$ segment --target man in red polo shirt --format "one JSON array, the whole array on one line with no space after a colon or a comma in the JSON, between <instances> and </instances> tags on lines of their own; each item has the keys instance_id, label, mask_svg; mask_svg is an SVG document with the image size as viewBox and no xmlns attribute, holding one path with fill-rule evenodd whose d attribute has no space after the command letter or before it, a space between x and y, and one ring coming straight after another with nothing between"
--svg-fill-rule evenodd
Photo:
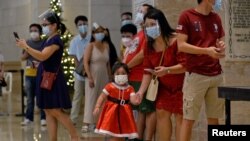
<instances>
[{"instance_id":1,"label":"man in red polo shirt","mask_svg":"<svg viewBox=\"0 0 250 141\"><path fill-rule=\"evenodd\" d=\"M183 97L183 118L181 133L181 141L191 141L192 129L194 122L198 119L200 111L203 101L205 101L206 108L206 112L207 120L208 124L213 125L219 124L218 120L223 114L224 103L222 99L218 98L217 88L222 82L222 69L220 64L219 59L225 57L225 43L222 41L224 36L224 32L221 21L219 15L212 11L216 8L221 5L221 1L213 0L198 0L198 5L196 8L187 10L182 13L179 19L179 22L177 27L178 37L177 36L179 50L186 53L186 65L187 71L183 89L184 96Z\"/></svg>"}]
</instances>

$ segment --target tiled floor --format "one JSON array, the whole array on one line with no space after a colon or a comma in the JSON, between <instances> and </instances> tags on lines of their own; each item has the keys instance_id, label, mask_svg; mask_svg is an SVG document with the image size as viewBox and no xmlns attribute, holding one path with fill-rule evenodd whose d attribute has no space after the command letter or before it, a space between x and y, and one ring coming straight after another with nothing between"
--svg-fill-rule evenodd
<instances>
[{"instance_id":1,"label":"tiled floor","mask_svg":"<svg viewBox=\"0 0 250 141\"><path fill-rule=\"evenodd\" d=\"M15 115L18 113L20 113L21 109L20 81L20 77L18 74L14 74L13 87L12 93L3 95L0 99L0 141L48 141L48 135L46 127L41 127L39 123L38 112L35 113L35 121L33 125L25 127L20 126L20 122L24 119ZM231 108L232 106L232 124L250 124L250 102L233 102ZM207 141L207 126L206 126L204 114L202 113L199 121L195 125L193 132L193 136L192 141ZM76 127L78 131L82 141L105 141L104 137L93 133L89 133L81 134L80 130L81 128L81 116ZM66 130L60 125L58 133L58 141L69 141L69 136ZM225 118L221 119L221 123L224 124L224 119ZM173 136L172 141L175 141Z\"/></svg>"}]
</instances>

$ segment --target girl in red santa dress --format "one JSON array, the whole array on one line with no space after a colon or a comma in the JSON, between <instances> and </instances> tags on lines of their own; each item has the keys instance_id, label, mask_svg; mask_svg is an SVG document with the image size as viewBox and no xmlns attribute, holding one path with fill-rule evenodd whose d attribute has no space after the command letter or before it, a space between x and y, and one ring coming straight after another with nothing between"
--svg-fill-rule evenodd
<instances>
[{"instance_id":1,"label":"girl in red santa dress","mask_svg":"<svg viewBox=\"0 0 250 141\"><path fill-rule=\"evenodd\" d=\"M133 116L132 109L130 103L137 105L139 104L139 97L135 95L134 88L128 84L128 76L129 70L126 64L118 62L112 67L112 73L114 77L114 82L111 82L106 85L98 99L93 113L96 117L102 109L101 115L100 116L95 131L97 133L103 134L111 137L109 141L124 141L126 137L130 139L137 138L138 136L136 125ZM106 102L103 104L104 100Z\"/></svg>"}]
</instances>

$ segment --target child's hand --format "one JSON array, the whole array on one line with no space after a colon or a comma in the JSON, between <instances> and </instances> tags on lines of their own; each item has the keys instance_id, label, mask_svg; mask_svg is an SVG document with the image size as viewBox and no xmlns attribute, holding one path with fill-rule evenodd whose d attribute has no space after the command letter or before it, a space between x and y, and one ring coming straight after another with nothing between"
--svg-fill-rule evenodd
<instances>
[{"instance_id":1,"label":"child's hand","mask_svg":"<svg viewBox=\"0 0 250 141\"><path fill-rule=\"evenodd\" d=\"M135 101L136 105L139 105L141 103L142 99L142 98L141 94L137 92L136 95L136 100Z\"/></svg>"},{"instance_id":2,"label":"child's hand","mask_svg":"<svg viewBox=\"0 0 250 141\"><path fill-rule=\"evenodd\" d=\"M94 112L93 110L93 115L96 116L98 115L100 111L100 107L95 107Z\"/></svg>"}]
</instances>

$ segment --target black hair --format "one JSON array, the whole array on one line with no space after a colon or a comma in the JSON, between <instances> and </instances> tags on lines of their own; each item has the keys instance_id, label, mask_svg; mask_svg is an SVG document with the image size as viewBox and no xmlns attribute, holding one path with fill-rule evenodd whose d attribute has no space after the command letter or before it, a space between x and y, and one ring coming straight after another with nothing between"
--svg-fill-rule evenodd
<instances>
[{"instance_id":1,"label":"black hair","mask_svg":"<svg viewBox=\"0 0 250 141\"><path fill-rule=\"evenodd\" d=\"M122 26L120 30L121 33L128 32L133 34L134 35L138 34L137 33L137 27L133 24L127 24L123 26Z\"/></svg>"},{"instance_id":2,"label":"black hair","mask_svg":"<svg viewBox=\"0 0 250 141\"><path fill-rule=\"evenodd\" d=\"M197 0L197 1L199 5L202 1L203 0Z\"/></svg>"},{"instance_id":3,"label":"black hair","mask_svg":"<svg viewBox=\"0 0 250 141\"><path fill-rule=\"evenodd\" d=\"M168 46L168 42L169 38L173 36L173 33L176 31L172 28L171 28L166 18L161 10L157 9L154 8L154 9L149 10L145 16L144 17L144 22L148 17L148 19L152 19L157 20L161 31L161 35L163 38L167 46ZM147 37L147 44L149 48L153 49L153 45L155 40L148 36Z\"/></svg>"},{"instance_id":4,"label":"black hair","mask_svg":"<svg viewBox=\"0 0 250 141\"><path fill-rule=\"evenodd\" d=\"M124 12L121 14L121 18L123 15L127 15L131 17L132 19L132 13L130 12Z\"/></svg>"},{"instance_id":5,"label":"black hair","mask_svg":"<svg viewBox=\"0 0 250 141\"><path fill-rule=\"evenodd\" d=\"M74 21L74 22L76 26L78 22L81 21L88 21L88 18L87 17L83 15L80 15L76 17Z\"/></svg>"},{"instance_id":6,"label":"black hair","mask_svg":"<svg viewBox=\"0 0 250 141\"><path fill-rule=\"evenodd\" d=\"M105 34L104 41L106 41L108 43L109 47L109 57L110 67L112 68L116 61L118 61L118 57L116 49L111 39L109 29L107 28L105 29L107 33Z\"/></svg>"},{"instance_id":7,"label":"black hair","mask_svg":"<svg viewBox=\"0 0 250 141\"><path fill-rule=\"evenodd\" d=\"M154 9L155 8L151 5L146 3L141 6L146 7L147 7L147 11L152 10L150 9Z\"/></svg>"},{"instance_id":8,"label":"black hair","mask_svg":"<svg viewBox=\"0 0 250 141\"><path fill-rule=\"evenodd\" d=\"M41 25L36 23L32 23L29 27L30 30L33 26L34 27L38 28L40 36L42 33L42 29Z\"/></svg>"},{"instance_id":9,"label":"black hair","mask_svg":"<svg viewBox=\"0 0 250 141\"><path fill-rule=\"evenodd\" d=\"M111 72L113 76L116 71L117 70L122 67L123 69L124 67L124 69L128 75L129 73L129 69L127 65L127 64L117 61L117 63L116 61L112 68L112 72Z\"/></svg>"},{"instance_id":10,"label":"black hair","mask_svg":"<svg viewBox=\"0 0 250 141\"><path fill-rule=\"evenodd\" d=\"M52 24L56 23L57 27L57 30L60 30L61 35L65 33L66 29L66 26L62 23L60 18L56 13L52 12L49 13L45 15L45 19Z\"/></svg>"}]
</instances>

